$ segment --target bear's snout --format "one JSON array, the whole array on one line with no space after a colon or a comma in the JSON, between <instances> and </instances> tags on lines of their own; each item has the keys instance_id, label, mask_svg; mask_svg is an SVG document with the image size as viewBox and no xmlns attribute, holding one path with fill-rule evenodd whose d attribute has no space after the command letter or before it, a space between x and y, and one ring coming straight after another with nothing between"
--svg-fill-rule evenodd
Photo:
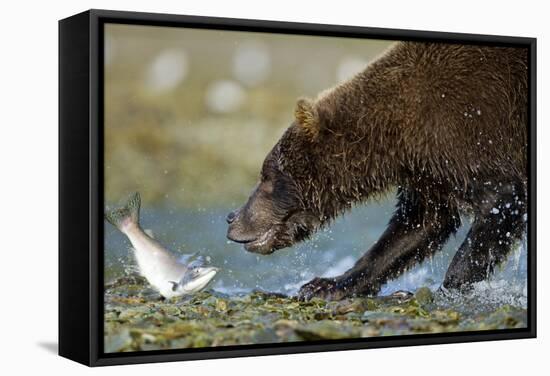
<instances>
[{"instance_id":1,"label":"bear's snout","mask_svg":"<svg viewBox=\"0 0 550 376\"><path fill-rule=\"evenodd\" d=\"M227 214L226 219L227 224L228 222L227 238L232 241L239 243L246 243L255 240L255 236L249 233L242 222L243 222L240 218L240 208Z\"/></svg>"}]
</instances>

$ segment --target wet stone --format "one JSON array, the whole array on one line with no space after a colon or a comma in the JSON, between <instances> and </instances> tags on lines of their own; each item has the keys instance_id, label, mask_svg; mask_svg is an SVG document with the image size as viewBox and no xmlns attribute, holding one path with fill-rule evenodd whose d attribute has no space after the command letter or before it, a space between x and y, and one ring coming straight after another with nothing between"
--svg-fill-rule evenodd
<instances>
[{"instance_id":1,"label":"wet stone","mask_svg":"<svg viewBox=\"0 0 550 376\"><path fill-rule=\"evenodd\" d=\"M354 299L348 299L340 301L335 307L334 312L336 314L346 314L352 312L361 313L368 309L369 305L367 299L358 298Z\"/></svg>"},{"instance_id":2,"label":"wet stone","mask_svg":"<svg viewBox=\"0 0 550 376\"><path fill-rule=\"evenodd\" d=\"M132 342L132 339L129 333L129 330L125 329L117 333L113 333L105 336L105 340L104 344L105 352L118 352L123 351L129 348Z\"/></svg>"},{"instance_id":3,"label":"wet stone","mask_svg":"<svg viewBox=\"0 0 550 376\"><path fill-rule=\"evenodd\" d=\"M323 321L306 324L295 328L295 332L303 339L309 341L328 339L335 339L356 338L360 336L360 328L354 327L339 322L324 320Z\"/></svg>"},{"instance_id":4,"label":"wet stone","mask_svg":"<svg viewBox=\"0 0 550 376\"><path fill-rule=\"evenodd\" d=\"M434 295L431 290L427 287L421 287L416 291L415 296L417 302L421 305L425 305L433 303L434 299Z\"/></svg>"}]
</instances>

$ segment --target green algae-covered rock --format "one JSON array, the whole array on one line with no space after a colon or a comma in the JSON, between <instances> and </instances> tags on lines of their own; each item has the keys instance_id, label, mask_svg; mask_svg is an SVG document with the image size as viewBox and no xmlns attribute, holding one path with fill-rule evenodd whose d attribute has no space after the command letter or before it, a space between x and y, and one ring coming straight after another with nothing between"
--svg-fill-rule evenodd
<instances>
[{"instance_id":1,"label":"green algae-covered rock","mask_svg":"<svg viewBox=\"0 0 550 376\"><path fill-rule=\"evenodd\" d=\"M418 303L423 306L426 305L433 303L434 299L434 296L431 290L427 287L420 287L415 293L415 298Z\"/></svg>"},{"instance_id":2,"label":"green algae-covered rock","mask_svg":"<svg viewBox=\"0 0 550 376\"><path fill-rule=\"evenodd\" d=\"M303 339L309 341L328 339L335 339L356 338L360 336L360 328L345 324L345 323L337 321L324 320L322 321L303 324L295 328L295 332Z\"/></svg>"},{"instance_id":3,"label":"green algae-covered rock","mask_svg":"<svg viewBox=\"0 0 550 376\"><path fill-rule=\"evenodd\" d=\"M129 349L132 343L132 337L131 337L128 329L124 329L118 332L110 334L105 336L104 343L105 352L120 352Z\"/></svg>"}]
</instances>

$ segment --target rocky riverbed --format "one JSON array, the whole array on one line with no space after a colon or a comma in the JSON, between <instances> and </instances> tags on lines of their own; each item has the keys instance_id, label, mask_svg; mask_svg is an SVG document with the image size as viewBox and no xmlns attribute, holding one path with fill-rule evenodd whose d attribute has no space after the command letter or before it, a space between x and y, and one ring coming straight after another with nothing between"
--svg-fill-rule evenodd
<instances>
[{"instance_id":1,"label":"rocky riverbed","mask_svg":"<svg viewBox=\"0 0 550 376\"><path fill-rule=\"evenodd\" d=\"M211 291L204 291L193 296L177 299L163 300L138 277L120 279L106 287L104 313L105 352L139 351L249 344L355 338L428 333L518 328L526 326L527 312L524 308L505 305L489 310L462 309L452 308L452 299L446 298L425 288L420 288L415 293L399 292L383 297L346 299L341 301L325 301L317 298L304 303L293 297L258 291L240 295L230 296Z\"/></svg>"}]
</instances>

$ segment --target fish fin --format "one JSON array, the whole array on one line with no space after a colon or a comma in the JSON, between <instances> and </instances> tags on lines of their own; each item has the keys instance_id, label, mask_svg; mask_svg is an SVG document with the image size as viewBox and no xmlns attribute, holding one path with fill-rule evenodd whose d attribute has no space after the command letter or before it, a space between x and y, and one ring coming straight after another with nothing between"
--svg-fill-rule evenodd
<instances>
[{"instance_id":1,"label":"fish fin","mask_svg":"<svg viewBox=\"0 0 550 376\"><path fill-rule=\"evenodd\" d=\"M139 214L140 210L141 200L139 193L136 192L130 195L124 206L112 210L105 213L105 219L120 230L123 231L124 227L130 224L134 224L139 225Z\"/></svg>"},{"instance_id":2,"label":"fish fin","mask_svg":"<svg viewBox=\"0 0 550 376\"><path fill-rule=\"evenodd\" d=\"M176 292L174 291L176 291L179 284L177 282L171 281L167 281L172 284L172 291Z\"/></svg>"},{"instance_id":3,"label":"fish fin","mask_svg":"<svg viewBox=\"0 0 550 376\"><path fill-rule=\"evenodd\" d=\"M154 239L155 239L155 237L154 233L152 229L144 229L144 232L150 237Z\"/></svg>"}]
</instances>

